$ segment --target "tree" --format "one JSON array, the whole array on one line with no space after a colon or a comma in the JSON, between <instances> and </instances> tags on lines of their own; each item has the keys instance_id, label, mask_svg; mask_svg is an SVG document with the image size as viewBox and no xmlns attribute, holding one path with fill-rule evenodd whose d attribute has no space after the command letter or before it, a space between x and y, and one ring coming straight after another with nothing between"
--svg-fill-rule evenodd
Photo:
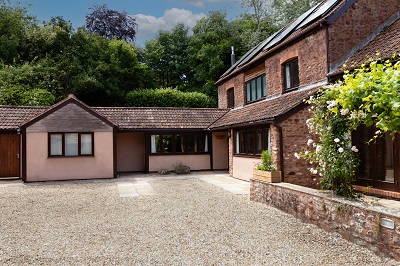
<instances>
[{"instance_id":1,"label":"tree","mask_svg":"<svg viewBox=\"0 0 400 266\"><path fill-rule=\"evenodd\" d=\"M19 62L20 58L20 53L24 48L24 35L27 30L34 24L34 18L28 15L26 9L22 7L18 6L12 7L8 6L4 0L0 0L0 63L11 64L15 62Z\"/></svg>"},{"instance_id":2,"label":"tree","mask_svg":"<svg viewBox=\"0 0 400 266\"><path fill-rule=\"evenodd\" d=\"M274 10L273 15L277 25L283 26L295 19L320 2L320 0L274 0L272 6Z\"/></svg>"},{"instance_id":3,"label":"tree","mask_svg":"<svg viewBox=\"0 0 400 266\"><path fill-rule=\"evenodd\" d=\"M189 46L189 62L190 66L194 71L194 77L191 82L193 88L196 88L198 91L217 99L217 90L215 83L218 79L231 65L230 55L231 51L231 46L234 46L238 56L244 53L245 49L240 38L240 34L237 30L236 24L228 22L226 18L226 13L214 11L210 13L208 18L204 18L198 21L194 27Z\"/></svg>"},{"instance_id":4,"label":"tree","mask_svg":"<svg viewBox=\"0 0 400 266\"><path fill-rule=\"evenodd\" d=\"M159 31L158 36L153 40L146 42L144 52L145 62L154 72L156 77L157 83L159 87L175 87L181 90L188 90L188 82L192 76L192 71L188 63L188 49L189 43L188 28L182 23L178 23L172 31Z\"/></svg>"},{"instance_id":5,"label":"tree","mask_svg":"<svg viewBox=\"0 0 400 266\"><path fill-rule=\"evenodd\" d=\"M103 5L96 5L91 8L92 12L86 16L86 29L92 33L96 33L105 38L110 39L115 38L119 40L124 40L128 42L134 42L137 32L137 26L136 19L130 16L125 12L121 12L114 10L108 8L106 4Z\"/></svg>"}]
</instances>

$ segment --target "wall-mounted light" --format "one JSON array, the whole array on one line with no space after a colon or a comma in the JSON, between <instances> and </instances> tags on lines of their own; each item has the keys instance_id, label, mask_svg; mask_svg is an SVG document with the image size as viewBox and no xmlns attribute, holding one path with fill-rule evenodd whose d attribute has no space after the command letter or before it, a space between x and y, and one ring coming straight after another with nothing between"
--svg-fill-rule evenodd
<instances>
[{"instance_id":1,"label":"wall-mounted light","mask_svg":"<svg viewBox=\"0 0 400 266\"><path fill-rule=\"evenodd\" d=\"M20 128L17 129L17 133L19 136L20 132Z\"/></svg>"},{"instance_id":2,"label":"wall-mounted light","mask_svg":"<svg viewBox=\"0 0 400 266\"><path fill-rule=\"evenodd\" d=\"M393 220L386 218L381 218L380 221L380 225L383 227L390 229L394 229L395 225Z\"/></svg>"},{"instance_id":3,"label":"wall-mounted light","mask_svg":"<svg viewBox=\"0 0 400 266\"><path fill-rule=\"evenodd\" d=\"M231 138L231 131L229 129L228 134L228 138Z\"/></svg>"}]
</instances>

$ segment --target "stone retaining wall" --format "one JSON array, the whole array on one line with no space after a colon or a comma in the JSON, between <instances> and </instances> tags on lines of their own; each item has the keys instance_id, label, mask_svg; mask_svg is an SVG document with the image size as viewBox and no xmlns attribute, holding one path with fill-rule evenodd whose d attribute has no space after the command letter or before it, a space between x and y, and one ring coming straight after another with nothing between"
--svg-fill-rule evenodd
<instances>
[{"instance_id":1,"label":"stone retaining wall","mask_svg":"<svg viewBox=\"0 0 400 266\"><path fill-rule=\"evenodd\" d=\"M384 254L395 259L400 261L400 211L386 207L378 206L379 202L375 203L369 203L361 201L353 201L338 197L329 192L320 191L287 183L269 183L251 179L250 194L251 201L265 203L293 215L305 222L312 223L328 231L339 233L346 239L357 244L364 246L378 253ZM390 227L393 220L394 229L389 229L380 224L388 221Z\"/></svg>"}]
</instances>

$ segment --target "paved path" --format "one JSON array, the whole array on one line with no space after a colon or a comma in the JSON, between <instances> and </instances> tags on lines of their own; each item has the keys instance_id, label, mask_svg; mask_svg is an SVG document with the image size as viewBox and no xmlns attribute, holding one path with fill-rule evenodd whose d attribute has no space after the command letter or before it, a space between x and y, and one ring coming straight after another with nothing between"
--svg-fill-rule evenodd
<instances>
[{"instance_id":1,"label":"paved path","mask_svg":"<svg viewBox=\"0 0 400 266\"><path fill-rule=\"evenodd\" d=\"M305 224L291 216L271 207L249 201L247 182L233 179L224 174L197 173L185 176L147 176L140 175L124 176L117 179L23 184L19 182L0 184L0 265L364 265L400 265L392 260L376 256L373 252L344 240L339 235L328 233L312 225Z\"/></svg>"}]
</instances>

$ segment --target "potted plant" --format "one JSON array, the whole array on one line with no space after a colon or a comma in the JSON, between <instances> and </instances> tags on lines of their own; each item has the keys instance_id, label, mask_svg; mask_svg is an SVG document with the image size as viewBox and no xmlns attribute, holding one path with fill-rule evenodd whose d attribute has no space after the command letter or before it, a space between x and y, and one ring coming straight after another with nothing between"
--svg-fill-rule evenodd
<instances>
[{"instance_id":1,"label":"potted plant","mask_svg":"<svg viewBox=\"0 0 400 266\"><path fill-rule=\"evenodd\" d=\"M257 164L253 170L253 179L269 182L275 183L276 182L281 182L281 173L280 171L276 171L276 168L272 161L272 157L269 151L268 150L264 150L261 154L261 162Z\"/></svg>"}]
</instances>

